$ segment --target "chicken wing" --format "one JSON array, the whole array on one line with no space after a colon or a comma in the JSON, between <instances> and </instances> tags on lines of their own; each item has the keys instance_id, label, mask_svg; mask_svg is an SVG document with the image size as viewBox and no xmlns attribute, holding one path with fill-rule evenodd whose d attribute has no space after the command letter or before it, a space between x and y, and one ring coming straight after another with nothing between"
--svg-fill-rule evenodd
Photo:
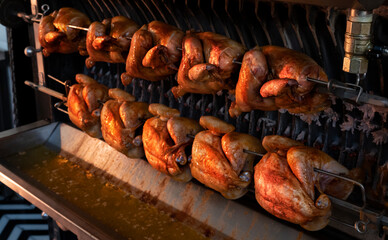
<instances>
[{"instance_id":1,"label":"chicken wing","mask_svg":"<svg viewBox=\"0 0 388 240\"><path fill-rule=\"evenodd\" d=\"M149 105L147 103L139 102L134 102L135 98L127 92L116 88L117 89L109 89L109 95L112 99L106 102L103 107L101 113L101 129L103 138L109 145L131 158L140 158L144 156L144 152L142 144L142 135L136 135L136 130L139 129L148 118L152 117L152 115L148 110Z\"/></svg>"},{"instance_id":2,"label":"chicken wing","mask_svg":"<svg viewBox=\"0 0 388 240\"><path fill-rule=\"evenodd\" d=\"M198 133L195 137L192 150L192 159L190 165L192 176L199 181L209 187L221 193L225 198L232 199L236 199L242 196L247 192L247 188L252 179L253 167L253 163L255 156L244 152L244 149L261 153L265 152L257 138L246 134L234 132L234 126L233 126L213 117L205 116L200 118L200 124L205 128L210 129Z\"/></svg>"},{"instance_id":3,"label":"chicken wing","mask_svg":"<svg viewBox=\"0 0 388 240\"><path fill-rule=\"evenodd\" d=\"M78 127L84 131L92 137L101 138L101 128L100 119L101 103L106 101L109 99L108 92L108 88L91 78L86 75L82 74L77 74L76 77L77 84L72 85L70 89L67 101L69 116L70 120Z\"/></svg>"},{"instance_id":4,"label":"chicken wing","mask_svg":"<svg viewBox=\"0 0 388 240\"><path fill-rule=\"evenodd\" d=\"M155 117L148 119L143 127L143 141L145 154L147 159L151 166L157 170L166 174L179 181L188 182L192 178L188 164L186 164L188 160L185 151L187 147L194 141L189 135L194 135L202 130L201 126L194 120L182 117L179 117L180 114L178 110L170 108L161 104L150 104L149 111L156 116Z\"/></svg>"},{"instance_id":5,"label":"chicken wing","mask_svg":"<svg viewBox=\"0 0 388 240\"><path fill-rule=\"evenodd\" d=\"M180 49L184 33L176 27L158 21L154 21L142 26L133 36L129 53L126 62L126 72L122 74L121 78L124 85L130 84L133 78L140 78L151 81L159 81L176 72L177 67L175 66L179 61L181 57L181 53Z\"/></svg>"},{"instance_id":6,"label":"chicken wing","mask_svg":"<svg viewBox=\"0 0 388 240\"><path fill-rule=\"evenodd\" d=\"M178 72L177 78L178 86L172 88L172 92L176 98L183 96L186 92L205 94L213 94L223 89L232 89L235 87L235 83L232 78L232 75L238 71L239 65L233 62L235 61L239 61L242 57L246 49L239 43L219 34L209 32L195 33L188 32L184 39L182 52L183 56Z\"/></svg>"},{"instance_id":7,"label":"chicken wing","mask_svg":"<svg viewBox=\"0 0 388 240\"><path fill-rule=\"evenodd\" d=\"M93 22L89 27L86 39L86 46L89 56L86 60L85 63L88 68L92 67L95 63L100 61L112 63L125 63L131 42L131 39L134 33L138 30L139 26L132 20L123 16L117 16L110 19L106 19L102 22Z\"/></svg>"},{"instance_id":8,"label":"chicken wing","mask_svg":"<svg viewBox=\"0 0 388 240\"><path fill-rule=\"evenodd\" d=\"M79 51L81 55L87 55L86 49L85 34L79 30L67 27L71 25L82 27L89 27L90 21L88 17L83 13L75 9L66 7L59 10L60 11L55 11L47 16L43 17L39 25L39 39L40 43L43 48L43 52L44 56L48 56L52 53L56 52L65 54Z\"/></svg>"}]
</instances>

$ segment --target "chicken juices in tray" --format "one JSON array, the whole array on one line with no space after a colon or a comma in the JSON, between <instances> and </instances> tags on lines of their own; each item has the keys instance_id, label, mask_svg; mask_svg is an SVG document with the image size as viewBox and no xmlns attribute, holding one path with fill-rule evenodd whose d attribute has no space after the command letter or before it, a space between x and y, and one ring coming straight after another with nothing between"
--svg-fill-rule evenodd
<instances>
[{"instance_id":1,"label":"chicken juices in tray","mask_svg":"<svg viewBox=\"0 0 388 240\"><path fill-rule=\"evenodd\" d=\"M68 25L72 25L80 27L89 27L90 21L88 17L83 13L75 9L66 7L59 10L60 11L55 11L49 15L42 18L39 27L39 39L40 43L43 48L43 52L44 56L48 56L52 53L61 53L66 54L75 52L79 51L81 55L87 55L86 48L85 37L85 33L79 30L68 27Z\"/></svg>"},{"instance_id":2,"label":"chicken juices in tray","mask_svg":"<svg viewBox=\"0 0 388 240\"><path fill-rule=\"evenodd\" d=\"M224 89L234 89L235 83L232 78L232 75L237 72L240 66L234 62L240 60L245 52L245 48L239 43L224 36L210 32L204 32L198 33L188 32L184 38L182 45L182 60L178 72L177 78L178 86L172 88L172 92L176 98L180 97L187 93L212 94Z\"/></svg>"},{"instance_id":3,"label":"chicken juices in tray","mask_svg":"<svg viewBox=\"0 0 388 240\"><path fill-rule=\"evenodd\" d=\"M132 37L139 27L133 20L123 16L117 16L112 18L103 20L102 22L93 22L89 27L86 39L86 46L89 56L86 60L85 63L88 68L92 67L95 63L100 61L112 63L125 63L130 46Z\"/></svg>"},{"instance_id":4,"label":"chicken juices in tray","mask_svg":"<svg viewBox=\"0 0 388 240\"><path fill-rule=\"evenodd\" d=\"M135 102L135 98L130 94L122 90L116 88L114 89L109 89L109 95L111 99L106 102L103 107L101 113L101 125L102 135L105 141L111 146L131 158L140 158L144 156L144 152L142 144L142 139L141 135L136 136L136 130L140 128L148 118L152 117L152 115L148 110L149 105L147 103L139 102Z\"/></svg>"},{"instance_id":5,"label":"chicken juices in tray","mask_svg":"<svg viewBox=\"0 0 388 240\"><path fill-rule=\"evenodd\" d=\"M139 78L151 81L158 81L176 73L177 65L181 58L181 46L184 33L179 29L174 26L157 21L153 21L151 23L143 25L133 36L128 56L126 62L126 72L121 75L122 84L126 85L130 84L133 78Z\"/></svg>"},{"instance_id":6,"label":"chicken juices in tray","mask_svg":"<svg viewBox=\"0 0 388 240\"><path fill-rule=\"evenodd\" d=\"M322 68L312 59L305 54L286 48L275 46L265 46L261 48L256 47L247 52L244 56L236 89L235 96L235 102L233 102L229 111L230 115L234 117L239 115L243 112L248 112L252 110L256 110L271 111L281 109L286 109L292 113L313 113L318 112L326 108L330 105L329 99L327 94L322 94L314 91L315 84L306 80L307 76L327 82L328 80L326 75Z\"/></svg>"},{"instance_id":7,"label":"chicken juices in tray","mask_svg":"<svg viewBox=\"0 0 388 240\"><path fill-rule=\"evenodd\" d=\"M236 199L242 196L247 192L247 188L252 180L254 155L246 153L243 149L260 153L264 152L259 139L244 133L234 132L235 127L215 117L209 116L204 116L200 118L200 125L209 130L199 132L195 137L192 149L192 159L190 165L192 176L199 181L209 187L221 193L225 198L232 199Z\"/></svg>"},{"instance_id":8,"label":"chicken juices in tray","mask_svg":"<svg viewBox=\"0 0 388 240\"><path fill-rule=\"evenodd\" d=\"M68 111L70 120L78 127L84 131L92 137L101 138L101 132L100 115L102 103L108 100L108 88L91 78L86 75L82 74L77 74L76 77L77 84L72 85L70 89L67 101Z\"/></svg>"},{"instance_id":9,"label":"chicken juices in tray","mask_svg":"<svg viewBox=\"0 0 388 240\"><path fill-rule=\"evenodd\" d=\"M359 169L354 169L350 171L329 156L323 152L317 149L305 146L301 143L285 137L273 135L265 137L262 142L263 146L268 152L255 167L254 182L255 180L255 193L258 203L266 210L277 217L288 221L300 225L307 230L314 231L324 228L329 222L329 218L331 215L331 202L326 194L345 200L353 190L353 184L343 180L339 180L333 177L315 172L314 168L349 177L354 179L358 177ZM319 191L319 196L315 196L315 188Z\"/></svg>"},{"instance_id":10,"label":"chicken juices in tray","mask_svg":"<svg viewBox=\"0 0 388 240\"><path fill-rule=\"evenodd\" d=\"M143 144L146 157L151 166L159 171L164 173L179 181L187 182L191 180L192 178L188 164L188 159L185 151L191 149L187 147L190 146L194 140L190 136L198 133L202 129L197 121L183 117L179 117L180 114L178 110L170 108L161 104L150 104L149 110L155 117L148 119L143 127Z\"/></svg>"}]
</instances>

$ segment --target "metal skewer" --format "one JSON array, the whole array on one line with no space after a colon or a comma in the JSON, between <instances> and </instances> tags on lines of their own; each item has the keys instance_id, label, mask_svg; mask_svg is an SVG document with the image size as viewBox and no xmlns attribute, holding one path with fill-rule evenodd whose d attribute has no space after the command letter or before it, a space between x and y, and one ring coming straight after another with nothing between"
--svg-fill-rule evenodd
<instances>
[{"instance_id":1,"label":"metal skewer","mask_svg":"<svg viewBox=\"0 0 388 240\"><path fill-rule=\"evenodd\" d=\"M80 30L84 31L88 31L88 28L84 27L77 26L73 25L67 25L67 27Z\"/></svg>"},{"instance_id":2,"label":"metal skewer","mask_svg":"<svg viewBox=\"0 0 388 240\"><path fill-rule=\"evenodd\" d=\"M340 98L344 99L348 99L356 102L357 103L361 102L362 103L370 104L382 107L388 107L388 99L383 97L363 92L363 88L357 84L345 83L340 82L335 80L331 80L327 82L317 79L307 77L306 80L312 82L327 86L325 87L327 88L318 86L316 89L317 92L324 93L331 93Z\"/></svg>"},{"instance_id":3,"label":"metal skewer","mask_svg":"<svg viewBox=\"0 0 388 240\"><path fill-rule=\"evenodd\" d=\"M54 107L58 110L64 113L69 114L68 111L65 110L60 107L65 104L63 103L65 102L58 102L54 104Z\"/></svg>"},{"instance_id":4,"label":"metal skewer","mask_svg":"<svg viewBox=\"0 0 388 240\"><path fill-rule=\"evenodd\" d=\"M234 59L233 60L232 62L236 64L242 65L242 62L238 61Z\"/></svg>"},{"instance_id":5,"label":"metal skewer","mask_svg":"<svg viewBox=\"0 0 388 240\"><path fill-rule=\"evenodd\" d=\"M51 96L59 99L63 101L67 101L67 99L65 95L63 94L46 87L41 85L38 85L34 83L29 81L28 81L23 82L28 86L29 86L37 90L47 94Z\"/></svg>"},{"instance_id":6,"label":"metal skewer","mask_svg":"<svg viewBox=\"0 0 388 240\"><path fill-rule=\"evenodd\" d=\"M46 75L53 80L54 80L59 83L65 86L67 85L66 82L64 82L56 78L51 75Z\"/></svg>"}]
</instances>

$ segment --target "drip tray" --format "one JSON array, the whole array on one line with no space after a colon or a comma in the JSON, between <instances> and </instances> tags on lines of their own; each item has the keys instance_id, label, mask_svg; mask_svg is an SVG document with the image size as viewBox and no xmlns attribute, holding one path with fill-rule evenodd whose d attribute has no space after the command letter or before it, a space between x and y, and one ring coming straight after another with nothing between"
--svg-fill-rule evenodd
<instances>
[{"instance_id":1,"label":"drip tray","mask_svg":"<svg viewBox=\"0 0 388 240\"><path fill-rule=\"evenodd\" d=\"M224 199L221 195L193 181L188 183L178 182L155 170L144 159L130 159L112 148L102 140L89 137L88 135L64 123L55 123L37 122L30 125L0 133L0 180L62 225L73 232L81 239L238 239L313 239L326 233L307 233L297 226L279 220L264 212L252 199L233 201Z\"/></svg>"}]
</instances>

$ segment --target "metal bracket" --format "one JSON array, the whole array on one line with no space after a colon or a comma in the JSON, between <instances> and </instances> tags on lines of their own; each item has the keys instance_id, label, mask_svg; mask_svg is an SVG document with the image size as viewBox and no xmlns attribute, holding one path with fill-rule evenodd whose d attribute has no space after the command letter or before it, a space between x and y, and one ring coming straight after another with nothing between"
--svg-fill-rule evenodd
<instances>
[{"instance_id":1,"label":"metal bracket","mask_svg":"<svg viewBox=\"0 0 388 240\"><path fill-rule=\"evenodd\" d=\"M18 12L17 15L18 17L22 18L25 22L30 23L37 22L35 23L40 23L41 20L44 15L50 10L50 6L48 4L43 4L41 7L41 11L42 9L43 13L40 13L38 10L38 8L35 4L35 14L29 15L28 15L23 12Z\"/></svg>"}]
</instances>

